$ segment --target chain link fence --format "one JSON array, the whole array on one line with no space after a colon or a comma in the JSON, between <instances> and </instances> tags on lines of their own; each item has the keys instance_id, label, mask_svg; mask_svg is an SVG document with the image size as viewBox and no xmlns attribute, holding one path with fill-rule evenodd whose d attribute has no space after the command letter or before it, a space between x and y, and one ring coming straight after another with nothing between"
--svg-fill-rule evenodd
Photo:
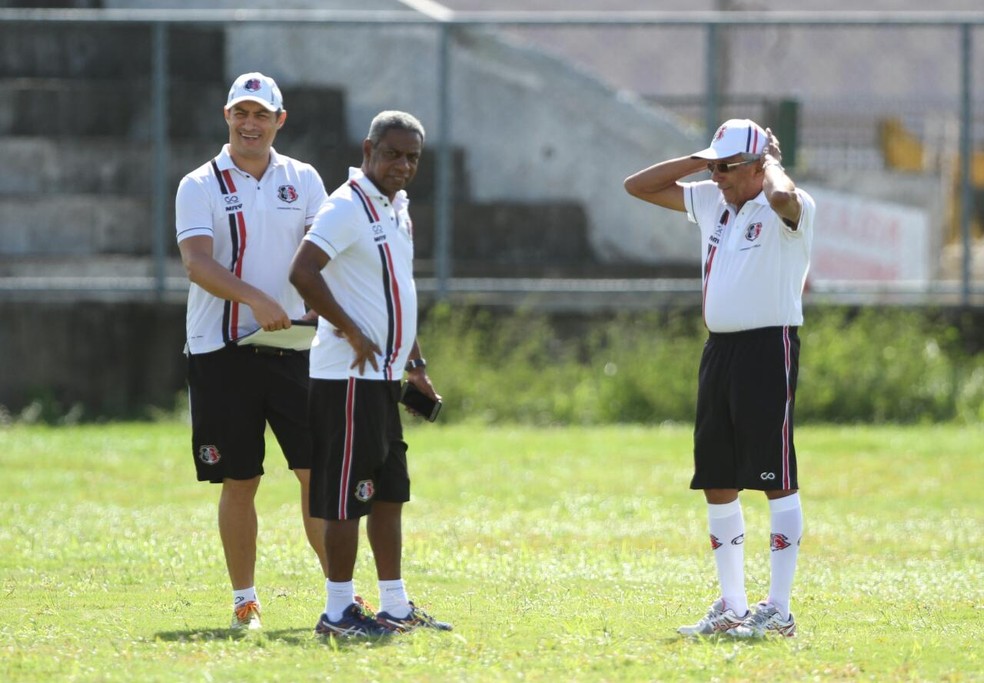
<instances>
[{"instance_id":1,"label":"chain link fence","mask_svg":"<svg viewBox=\"0 0 984 683\"><path fill-rule=\"evenodd\" d=\"M904 270L870 270L887 276L817 279L815 293L879 303L909 292L913 300L979 304L984 296L984 101L975 90L975 74L984 73L984 13L869 13L449 12L429 17L411 12L279 11L76 10L71 12L0 9L2 77L15 86L0 108L0 145L44 136L25 125L23 104L53 83L85 78L85 73L48 73L40 66L51 55L65 56L51 35L141 27L150 30L134 60L146 65L142 117L122 122L121 137L151 144L157 174L138 195L151 202L154 239L135 240L132 256L153 260L146 291L159 295L178 286L170 211L175 159L189 159L185 141L174 137L183 116L212 110L197 98L186 112L174 85L190 84L221 92L245 65L272 72L317 122L314 86L343 91L348 100L344 134L329 145L334 172L363 124L361 115L388 102L426 114L432 170L420 188L431 207L420 209L432 231L433 278L422 277L422 287L443 296L499 291L501 301L514 303L515 277L536 277L536 291L551 291L551 279L566 292L595 291L612 303L620 272L651 280L687 272L688 262L664 240L630 264L613 259L547 268L502 267L514 282L470 275L460 248L490 249L468 238L467 226L498 210L505 224L556 214L558 234L583 211L587 245L597 251L598 233L620 222L643 224L627 197L623 213L591 214L592 199L582 191L563 193L590 166L602 166L616 193L625 174L663 157L671 147L647 119L679 126L685 140L705 140L723 119L748 116L777 131L795 180L839 200L857 222L880 222L902 250L910 227L918 242L920 266ZM11 224L33 192L50 199L59 189L22 180L0 184L0 200L10 208L0 222L0 289L31 294L45 287L45 277L28 276L15 265L38 256L23 245L45 241L16 235L45 226ZM576 84L551 94L562 116L545 127L505 98L491 104L481 98L507 80L552 80L554 71L522 71L539 60L575 72L584 78L583 107L578 110ZM586 95L589 80L613 100L638 100L654 113L630 124L638 154L607 158L603 133L614 115ZM208 29L225 35L223 82L198 86L186 34ZM862 225L842 240L854 240L853 255L876 263ZM565 150L572 138L554 138L551 127L599 131L582 135L582 149ZM260 33L274 37L262 59L239 49ZM321 144L315 122L296 143L298 157ZM493 61L480 65L491 38L527 60L495 51ZM345 35L374 35L365 53L356 53ZM59 164L70 137L56 135L52 163ZM102 247L68 255L121 257ZM291 125L303 126L302 106L290 105ZM112 63L96 78L100 88L113 81ZM838 234L839 225L822 223L818 213L818 234ZM497 137L477 153L472 150L483 134ZM84 273L65 272L75 292ZM131 271L116 278L136 290ZM53 234L69 242L72 238L62 224ZM651 285L647 291L676 291L676 286ZM518 203L534 207L525 213L508 208ZM496 151L508 147L521 149L511 157ZM623 285L626 292L639 292L639 283ZM536 227L550 233L546 217ZM419 47L403 52L409 38Z\"/></svg>"}]
</instances>

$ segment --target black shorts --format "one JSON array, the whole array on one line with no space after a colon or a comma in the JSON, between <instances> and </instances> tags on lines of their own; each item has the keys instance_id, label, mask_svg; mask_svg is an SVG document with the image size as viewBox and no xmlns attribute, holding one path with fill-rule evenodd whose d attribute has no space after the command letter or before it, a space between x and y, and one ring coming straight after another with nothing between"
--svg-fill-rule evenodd
<instances>
[{"instance_id":1,"label":"black shorts","mask_svg":"<svg viewBox=\"0 0 984 683\"><path fill-rule=\"evenodd\" d=\"M407 465L407 445L404 441L398 403L400 382L349 378L345 380L311 379L309 394L309 416L314 443L314 459L312 469L310 510L312 516L330 520L357 519L370 513L373 500L402 503L410 500L410 484Z\"/></svg>"},{"instance_id":2,"label":"black shorts","mask_svg":"<svg viewBox=\"0 0 984 683\"><path fill-rule=\"evenodd\" d=\"M283 356L258 353L250 347L228 347L209 353L188 355L188 378L192 422L192 445L198 480L220 483L225 479L246 480L264 474L265 426L269 423L291 470L311 468L312 443L307 421L308 352L295 352Z\"/></svg>"},{"instance_id":3,"label":"black shorts","mask_svg":"<svg viewBox=\"0 0 984 683\"><path fill-rule=\"evenodd\" d=\"M800 345L796 327L770 327L735 333L711 333L705 344L700 365L694 444L695 473L691 483L691 489L718 489L790 490L798 488L796 459L793 435L793 420Z\"/></svg>"}]
</instances>

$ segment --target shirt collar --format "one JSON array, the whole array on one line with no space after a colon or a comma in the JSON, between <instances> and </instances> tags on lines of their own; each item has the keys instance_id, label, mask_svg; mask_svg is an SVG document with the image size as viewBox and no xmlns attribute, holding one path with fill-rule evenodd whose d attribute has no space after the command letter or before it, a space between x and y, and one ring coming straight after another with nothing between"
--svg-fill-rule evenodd
<instances>
[{"instance_id":1,"label":"shirt collar","mask_svg":"<svg viewBox=\"0 0 984 683\"><path fill-rule=\"evenodd\" d=\"M768 201L763 190L754 197L746 201L746 205L750 203L765 206L769 206ZM736 205L728 203L727 206L733 210L737 212L737 208Z\"/></svg>"},{"instance_id":2,"label":"shirt collar","mask_svg":"<svg viewBox=\"0 0 984 683\"><path fill-rule=\"evenodd\" d=\"M229 143L225 143L220 153L216 158L216 164L220 170L235 170L243 174L243 172L235 163L231 157ZM270 152L270 161L267 169L281 165L283 162L275 149L271 147Z\"/></svg>"},{"instance_id":3,"label":"shirt collar","mask_svg":"<svg viewBox=\"0 0 984 683\"><path fill-rule=\"evenodd\" d=\"M353 167L349 167L349 180L357 182L360 187L369 195L386 203L389 203L389 198L381 192L369 178L365 176L361 168ZM409 202L408 193L404 190L400 190L396 194L392 203L394 209L398 211L408 206Z\"/></svg>"}]
</instances>

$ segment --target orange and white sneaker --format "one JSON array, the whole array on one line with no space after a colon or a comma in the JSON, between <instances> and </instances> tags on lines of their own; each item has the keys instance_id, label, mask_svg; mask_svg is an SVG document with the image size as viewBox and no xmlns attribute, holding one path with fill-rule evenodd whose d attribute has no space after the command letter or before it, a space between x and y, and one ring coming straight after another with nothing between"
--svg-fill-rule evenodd
<instances>
[{"instance_id":1,"label":"orange and white sneaker","mask_svg":"<svg viewBox=\"0 0 984 683\"><path fill-rule=\"evenodd\" d=\"M234 609L234 613L230 627L233 630L257 630L262 628L259 606L257 602L253 601L248 601Z\"/></svg>"}]
</instances>

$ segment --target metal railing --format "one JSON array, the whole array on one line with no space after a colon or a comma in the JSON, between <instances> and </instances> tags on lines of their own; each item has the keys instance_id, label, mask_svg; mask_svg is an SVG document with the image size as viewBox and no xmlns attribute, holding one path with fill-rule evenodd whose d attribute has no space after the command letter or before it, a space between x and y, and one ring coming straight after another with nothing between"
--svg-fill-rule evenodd
<instances>
[{"instance_id":1,"label":"metal railing","mask_svg":"<svg viewBox=\"0 0 984 683\"><path fill-rule=\"evenodd\" d=\"M163 297L168 285L165 264L170 227L167 223L167 206L172 198L167 186L168 138L168 70L169 30L176 25L223 26L270 25L383 26L392 25L433 27L439 45L436 72L438 99L435 204L435 277L432 285L439 300L467 285L452 278L452 225L451 168L452 43L457 29L471 27L688 27L704 31L703 115L704 126L709 138L719 123L723 103L717 84L718 47L721 31L729 27L925 27L953 29L959 36L960 91L959 95L960 159L959 225L963 250L959 299L966 306L972 294L971 257L971 209L973 200L970 158L974 115L972 93L973 29L984 26L984 12L944 13L922 12L627 12L613 11L551 12L455 12L438 9L430 12L330 10L172 10L96 9L56 10L0 9L0 22L17 24L122 25L144 25L152 27L153 123L153 146L155 166L152 195L153 225L154 292ZM501 285L505 292L513 285Z\"/></svg>"}]
</instances>

